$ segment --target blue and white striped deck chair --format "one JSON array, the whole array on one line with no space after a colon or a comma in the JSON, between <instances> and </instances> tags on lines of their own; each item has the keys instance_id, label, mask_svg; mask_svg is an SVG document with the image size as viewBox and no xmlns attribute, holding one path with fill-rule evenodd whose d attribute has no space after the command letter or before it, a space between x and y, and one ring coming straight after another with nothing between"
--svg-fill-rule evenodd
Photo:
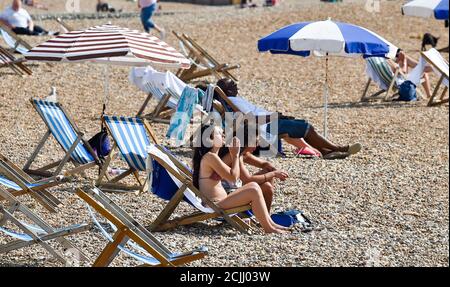
<instances>
[{"instance_id":1,"label":"blue and white striped deck chair","mask_svg":"<svg viewBox=\"0 0 450 287\"><path fill-rule=\"evenodd\" d=\"M38 244L57 260L66 266L71 262L66 256L65 252L69 252L80 260L85 261L89 259L81 250L64 237L67 236L72 236L81 232L85 232L92 228L90 224L79 224L62 228L55 229L36 213L31 210L7 190L0 185L0 196L3 200L0 203L0 234L2 241L6 241L2 238L11 238L12 240L0 246L0 255L8 252ZM60 252L54 242L51 246L48 241L58 242L62 250ZM21 216L16 216L19 212ZM7 204L2 203L6 200Z\"/></svg>"},{"instance_id":2,"label":"blue and white striped deck chair","mask_svg":"<svg viewBox=\"0 0 450 287\"><path fill-rule=\"evenodd\" d=\"M101 186L103 190L114 192L122 192L138 190L141 192L144 190L146 182L140 179L139 172L146 172L146 159L147 157L146 148L152 141L156 142L155 136L146 120L134 117L112 116L105 116L103 118L105 125L114 142L113 151L106 159L101 169L99 177L96 185ZM121 157L125 160L128 165L128 169L115 178L104 183L104 178L113 159L116 147L120 153ZM130 175L133 175L139 185L126 185L118 182Z\"/></svg>"},{"instance_id":3,"label":"blue and white striped deck chair","mask_svg":"<svg viewBox=\"0 0 450 287\"><path fill-rule=\"evenodd\" d=\"M162 199L169 200L167 204L150 226L149 229L155 231L162 231L185 225L208 220L209 219L221 217L240 232L246 233L250 228L237 214L252 209L249 205L242 206L226 210L219 207L205 196L193 185L191 172L187 167L166 149L158 145L152 144L146 148L153 162L152 167L156 168L150 172L152 183L152 192ZM183 200L191 205L196 210L188 215L169 220L174 211ZM158 178L154 177L154 170L158 174Z\"/></svg>"},{"instance_id":4,"label":"blue and white striped deck chair","mask_svg":"<svg viewBox=\"0 0 450 287\"><path fill-rule=\"evenodd\" d=\"M22 169L29 174L45 177L50 177L59 175L64 167L70 160L76 167L65 171L66 176L84 172L88 168L94 167L100 163L99 159L88 142L84 139L82 134L63 108L61 104L38 99L30 99L31 103L46 125L48 130L45 134L30 158ZM64 158L40 168L32 170L30 168L36 157L48 139L51 134L62 148L65 153ZM55 171L51 172L50 170L56 167Z\"/></svg>"},{"instance_id":5,"label":"blue and white striped deck chair","mask_svg":"<svg viewBox=\"0 0 450 287\"><path fill-rule=\"evenodd\" d=\"M32 197L44 207L51 212L56 212L61 203L58 199L45 189L62 184L67 180L63 177L58 177L36 181L32 178L3 155L0 152L0 186L2 186L14 196L18 196L28 194ZM1 196L0 201L2 201Z\"/></svg>"},{"instance_id":6,"label":"blue and white striped deck chair","mask_svg":"<svg viewBox=\"0 0 450 287\"><path fill-rule=\"evenodd\" d=\"M398 86L406 76L401 73L399 66L393 71L386 58L380 57L370 57L366 59L366 72L369 78L362 96L360 101L367 101L375 99L382 99L387 100L396 94L391 95L392 91L396 90ZM379 86L380 90L367 97L368 90L372 81L376 83Z\"/></svg>"},{"instance_id":7,"label":"blue and white striped deck chair","mask_svg":"<svg viewBox=\"0 0 450 287\"><path fill-rule=\"evenodd\" d=\"M105 267L109 266L120 252L132 257L142 263L144 267L163 266L181 266L190 262L204 258L207 253L207 247L200 247L193 250L182 253L173 253L163 244L149 231L112 200L108 197L98 187L85 191L79 188L76 193L79 197L87 203L92 220L102 234L109 242L92 265L95 267ZM93 211L95 211L106 219L108 224L114 232L114 236L111 236L99 222Z\"/></svg>"}]
</instances>

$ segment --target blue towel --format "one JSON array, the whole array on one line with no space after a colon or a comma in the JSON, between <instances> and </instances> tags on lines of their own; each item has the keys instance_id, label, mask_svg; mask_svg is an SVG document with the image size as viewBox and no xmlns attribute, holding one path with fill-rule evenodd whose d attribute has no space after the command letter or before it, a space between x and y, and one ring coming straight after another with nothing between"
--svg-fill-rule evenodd
<instances>
[{"instance_id":1,"label":"blue towel","mask_svg":"<svg viewBox=\"0 0 450 287\"><path fill-rule=\"evenodd\" d=\"M186 86L182 93L181 97L178 103L177 109L171 119L169 128L166 137L168 138L175 139L177 146L183 142L186 131L191 119L193 116L195 106L202 100L205 94L202 90Z\"/></svg>"}]
</instances>

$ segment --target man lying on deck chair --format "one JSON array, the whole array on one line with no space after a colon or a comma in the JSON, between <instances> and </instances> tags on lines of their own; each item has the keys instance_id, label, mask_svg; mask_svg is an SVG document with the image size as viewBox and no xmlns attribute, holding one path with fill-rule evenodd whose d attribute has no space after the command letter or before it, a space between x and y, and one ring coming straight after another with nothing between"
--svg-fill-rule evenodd
<instances>
[{"instance_id":1,"label":"man lying on deck chair","mask_svg":"<svg viewBox=\"0 0 450 287\"><path fill-rule=\"evenodd\" d=\"M342 159L358 153L362 149L362 145L359 143L345 146L341 146L331 142L316 132L315 128L305 120L281 116L278 120L278 137L283 139L288 143L298 148L302 148L305 147L305 143L315 149L319 151L324 159ZM230 79L222 79L217 82L217 86L221 88L228 97L238 97L238 88L236 83Z\"/></svg>"},{"instance_id":2,"label":"man lying on deck chair","mask_svg":"<svg viewBox=\"0 0 450 287\"><path fill-rule=\"evenodd\" d=\"M58 35L58 32L51 32L47 31L41 27L34 24L29 13L23 8L21 0L13 0L12 5L6 8L0 15L0 21L10 28L15 33L19 35L41 36L44 35Z\"/></svg>"}]
</instances>

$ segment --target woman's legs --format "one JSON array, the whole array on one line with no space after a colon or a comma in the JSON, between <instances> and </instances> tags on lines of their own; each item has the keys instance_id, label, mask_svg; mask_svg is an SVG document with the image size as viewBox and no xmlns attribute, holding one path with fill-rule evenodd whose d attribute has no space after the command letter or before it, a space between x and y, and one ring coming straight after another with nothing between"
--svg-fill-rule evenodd
<instances>
[{"instance_id":1,"label":"woman's legs","mask_svg":"<svg viewBox=\"0 0 450 287\"><path fill-rule=\"evenodd\" d=\"M258 220L266 233L283 233L283 230L274 226L275 225L270 217L261 189L257 183L252 182L243 186L234 192L230 193L226 198L218 202L218 206L224 209L228 209L248 204L252 205L252 210Z\"/></svg>"},{"instance_id":2,"label":"woman's legs","mask_svg":"<svg viewBox=\"0 0 450 287\"><path fill-rule=\"evenodd\" d=\"M162 39L163 37L164 39L164 29L163 29L157 25L152 21L152 17L157 8L157 4L153 4L152 6L146 7L141 10L141 21L144 27L144 30L148 33L151 31L149 30L153 28L156 30L160 33Z\"/></svg>"}]
</instances>

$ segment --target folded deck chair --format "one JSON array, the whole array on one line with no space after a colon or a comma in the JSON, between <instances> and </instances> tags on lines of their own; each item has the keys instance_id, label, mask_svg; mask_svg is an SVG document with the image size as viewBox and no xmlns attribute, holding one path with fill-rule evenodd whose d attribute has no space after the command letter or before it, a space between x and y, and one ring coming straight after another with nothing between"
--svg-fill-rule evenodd
<instances>
[{"instance_id":1,"label":"folded deck chair","mask_svg":"<svg viewBox=\"0 0 450 287\"><path fill-rule=\"evenodd\" d=\"M444 104L449 102L449 97L447 93L449 85L449 64L436 49L433 48L425 52L421 52L421 56L431 65L435 73L439 75L439 80L428 103L428 106L435 106ZM444 89L438 99L436 98L439 92L441 85L444 85ZM445 98L446 93L447 97Z\"/></svg>"},{"instance_id":2,"label":"folded deck chair","mask_svg":"<svg viewBox=\"0 0 450 287\"><path fill-rule=\"evenodd\" d=\"M32 46L15 33L7 26L3 23L0 20L0 34L3 38L5 43L14 51L19 52L17 53L24 54L28 52L28 51L32 49Z\"/></svg>"},{"instance_id":3,"label":"folded deck chair","mask_svg":"<svg viewBox=\"0 0 450 287\"><path fill-rule=\"evenodd\" d=\"M56 212L61 203L58 199L45 189L47 189L59 185L66 181L65 178L61 177L49 178L38 181L36 181L0 153L0 186L2 186L14 196L18 196L28 194L36 200L45 208L51 212ZM0 201L5 200L0 195Z\"/></svg>"},{"instance_id":4,"label":"folded deck chair","mask_svg":"<svg viewBox=\"0 0 450 287\"><path fill-rule=\"evenodd\" d=\"M6 253L11 251L30 246L34 244L38 244L57 260L66 265L73 261L65 253L69 252L79 260L85 261L89 259L80 249L63 237L72 235L89 230L91 226L87 224L83 224L75 225L64 228L56 229L22 203L13 195L0 185L0 197L4 199L0 204L0 233L14 240L0 246L0 254ZM56 241L62 248L63 252L56 250L53 246L49 244L49 241ZM27 223L22 219L26 217ZM4 205L5 200L8 205ZM10 227L14 224L15 228ZM20 212L21 216L17 216Z\"/></svg>"},{"instance_id":5,"label":"folded deck chair","mask_svg":"<svg viewBox=\"0 0 450 287\"><path fill-rule=\"evenodd\" d=\"M178 266L186 264L190 262L204 258L207 253L206 247L201 247L195 250L183 253L173 253L168 249L146 229L127 213L109 198L98 188L85 191L80 188L76 194L88 204L90 214L94 223L104 236L109 242L95 261L93 267L105 267L109 266L120 251L136 259L145 266ZM114 232L114 236L110 236L96 218L93 209L106 219L111 228Z\"/></svg>"},{"instance_id":6,"label":"folded deck chair","mask_svg":"<svg viewBox=\"0 0 450 287\"><path fill-rule=\"evenodd\" d=\"M146 160L147 156L146 147L152 142L158 142L148 122L144 119L127 117L108 116L104 115L102 119L109 133L113 139L113 145L111 153L107 157L101 168L99 176L95 185L101 187L104 191L117 192L137 191L141 192L145 189L146 181L141 179L138 172L146 172ZM128 169L109 181L104 180L116 154L117 149L120 155L127 162ZM119 182L126 178L132 174L138 185L128 185Z\"/></svg>"},{"instance_id":7,"label":"folded deck chair","mask_svg":"<svg viewBox=\"0 0 450 287\"><path fill-rule=\"evenodd\" d=\"M0 47L0 68L4 67L8 67L17 74L22 76L23 75L32 75L32 71L27 67L24 64L25 60L22 58L23 59L18 59L12 54L7 50L2 47Z\"/></svg>"},{"instance_id":8,"label":"folded deck chair","mask_svg":"<svg viewBox=\"0 0 450 287\"><path fill-rule=\"evenodd\" d=\"M149 227L150 230L157 231L162 231L174 228L178 226L187 225L203 221L214 218L221 217L238 230L245 233L250 229L250 226L243 221L237 214L251 209L251 206L247 205L227 210L223 210L201 193L192 183L191 173L188 168L167 150L159 146L151 144L147 149L152 159L164 169L158 173L165 171L169 175L165 179L164 186L160 186L156 192L159 197L169 201L168 203L155 220ZM176 207L184 200L194 207L197 211L189 215L169 220Z\"/></svg>"},{"instance_id":9,"label":"folded deck chair","mask_svg":"<svg viewBox=\"0 0 450 287\"><path fill-rule=\"evenodd\" d=\"M100 163L99 159L87 141L83 138L83 134L80 132L75 124L70 118L64 109L61 104L38 99L30 99L31 103L46 125L48 129L29 159L26 163L23 169L28 174L46 177L56 176L60 174L67 163L71 162L76 167L71 169L65 170L65 175L67 176L79 173L83 173L88 168L94 167ZM48 139L52 135L62 148L66 155L62 159L42 167L35 169L30 168L32 164ZM56 168L53 172L49 170Z\"/></svg>"},{"instance_id":10,"label":"folded deck chair","mask_svg":"<svg viewBox=\"0 0 450 287\"><path fill-rule=\"evenodd\" d=\"M240 65L236 65L222 64L212 56L192 38L185 34L179 34L173 31L173 34L178 38L181 47L185 54L192 62L191 68L186 70L180 69L176 74L179 78L185 82L189 82L193 80L213 75L217 80L223 78L230 78L237 82L237 78L229 71L240 68Z\"/></svg>"}]
</instances>

